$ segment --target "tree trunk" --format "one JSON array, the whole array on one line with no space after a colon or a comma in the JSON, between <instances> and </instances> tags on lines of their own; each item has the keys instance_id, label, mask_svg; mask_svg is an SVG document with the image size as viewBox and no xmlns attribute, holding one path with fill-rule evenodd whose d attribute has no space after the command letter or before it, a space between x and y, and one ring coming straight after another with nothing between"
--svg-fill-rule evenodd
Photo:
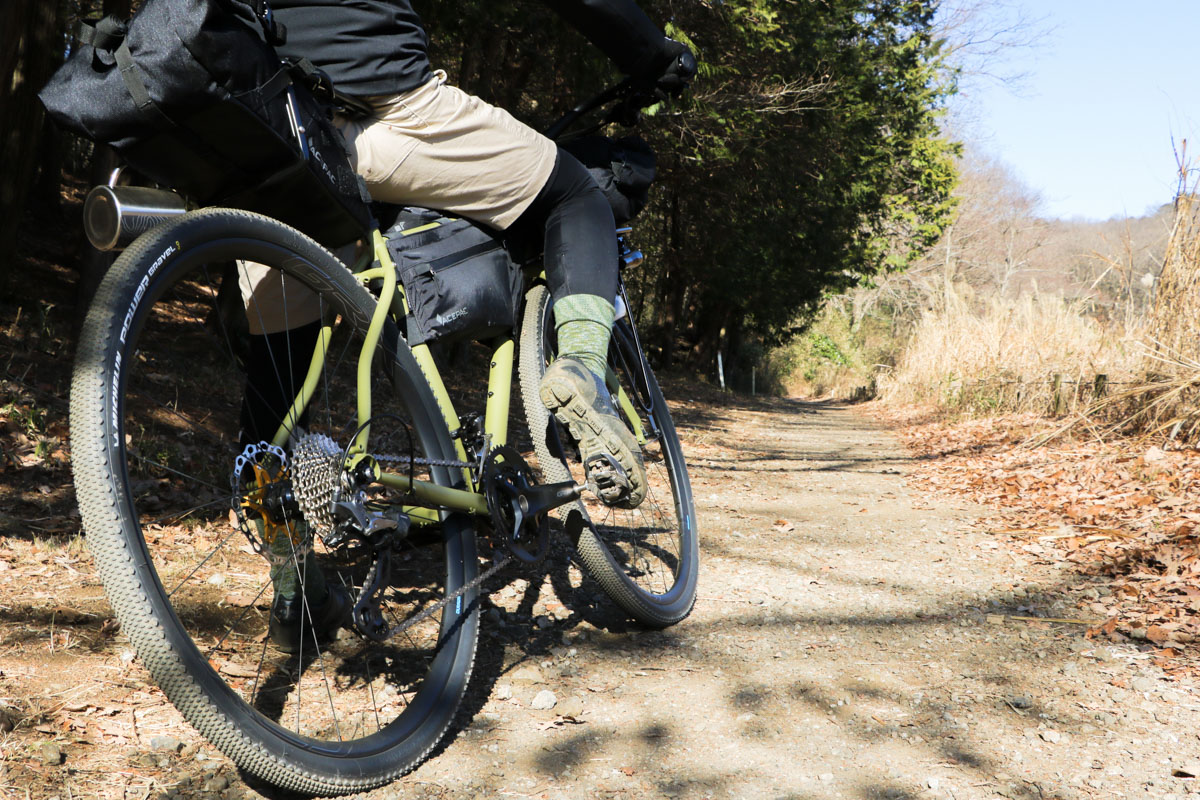
<instances>
[{"instance_id":1,"label":"tree trunk","mask_svg":"<svg viewBox=\"0 0 1200 800\"><path fill-rule=\"evenodd\" d=\"M11 262L27 199L39 165L43 110L36 96L62 59L64 49L61 33L66 6L40 0L8 0L0 9L0 177L0 269Z\"/></svg>"},{"instance_id":2,"label":"tree trunk","mask_svg":"<svg viewBox=\"0 0 1200 800\"><path fill-rule=\"evenodd\" d=\"M686 287L680 278L677 264L680 245L680 206L678 193L671 191L667 210L664 215L665 230L664 267L660 275L657 307L661 322L660 340L663 368L670 368L673 364L679 325L682 318Z\"/></svg>"},{"instance_id":3,"label":"tree trunk","mask_svg":"<svg viewBox=\"0 0 1200 800\"><path fill-rule=\"evenodd\" d=\"M723 354L727 383L731 383L736 376L739 353L731 335L733 322L735 317L731 307L727 307L724 311L716 312L711 311L703 316L695 330L695 342L692 352L694 361L693 366L698 366L704 370L708 370L709 366L716 363L718 352Z\"/></svg>"}]
</instances>

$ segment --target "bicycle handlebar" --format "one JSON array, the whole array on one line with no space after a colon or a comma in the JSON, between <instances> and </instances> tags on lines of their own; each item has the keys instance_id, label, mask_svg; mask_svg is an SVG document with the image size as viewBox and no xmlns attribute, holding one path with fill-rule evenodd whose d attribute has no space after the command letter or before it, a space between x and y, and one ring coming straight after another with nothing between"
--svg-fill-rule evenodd
<instances>
[{"instance_id":1,"label":"bicycle handlebar","mask_svg":"<svg viewBox=\"0 0 1200 800\"><path fill-rule=\"evenodd\" d=\"M605 116L601 124L612 122L619 122L631 127L637 120L637 116L641 109L654 101L643 103L636 102L641 98L635 92L637 84L634 78L629 77L605 89L593 97L577 105L565 114L545 131L545 135L555 141L572 125L585 115L614 101L619 101Z\"/></svg>"}]
</instances>

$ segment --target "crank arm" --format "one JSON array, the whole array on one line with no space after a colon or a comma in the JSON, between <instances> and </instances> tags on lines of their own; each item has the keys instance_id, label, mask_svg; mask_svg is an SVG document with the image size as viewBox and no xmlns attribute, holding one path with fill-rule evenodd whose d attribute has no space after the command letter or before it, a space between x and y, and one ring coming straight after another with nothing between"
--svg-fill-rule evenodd
<instances>
[{"instance_id":1,"label":"crank arm","mask_svg":"<svg viewBox=\"0 0 1200 800\"><path fill-rule=\"evenodd\" d=\"M585 487L572 481L561 482L561 483L537 485L523 488L518 499L520 510L525 517L537 517L553 509L579 499L582 495Z\"/></svg>"}]
</instances>

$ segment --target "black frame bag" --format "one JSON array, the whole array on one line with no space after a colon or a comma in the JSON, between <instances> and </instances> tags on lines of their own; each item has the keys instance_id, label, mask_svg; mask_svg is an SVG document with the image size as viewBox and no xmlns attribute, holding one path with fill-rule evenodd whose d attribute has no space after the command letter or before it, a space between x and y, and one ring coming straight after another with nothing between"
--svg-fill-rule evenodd
<instances>
[{"instance_id":1,"label":"black frame bag","mask_svg":"<svg viewBox=\"0 0 1200 800\"><path fill-rule=\"evenodd\" d=\"M522 270L512 262L503 241L490 229L466 219L449 216L438 211L406 206L401 210L396 222L386 233L388 249L396 265L409 308L406 338L410 345L433 341L484 340L511 332L515 328L523 284Z\"/></svg>"},{"instance_id":2,"label":"black frame bag","mask_svg":"<svg viewBox=\"0 0 1200 800\"><path fill-rule=\"evenodd\" d=\"M351 168L342 138L323 107L303 83L313 69L306 62L284 65L271 44L283 41L265 0L146 0L128 24L111 17L94 26L83 24L76 48L39 95L50 116L61 126L99 143L111 145L129 165L150 180L179 191L201 205L220 205L260 212L290 224L330 247L361 238L372 224L364 187Z\"/></svg>"}]
</instances>

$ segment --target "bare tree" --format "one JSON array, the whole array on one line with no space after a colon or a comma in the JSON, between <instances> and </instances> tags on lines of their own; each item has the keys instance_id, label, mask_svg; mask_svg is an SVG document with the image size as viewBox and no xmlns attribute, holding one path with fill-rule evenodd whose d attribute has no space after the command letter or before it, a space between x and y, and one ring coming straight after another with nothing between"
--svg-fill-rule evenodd
<instances>
[{"instance_id":1,"label":"bare tree","mask_svg":"<svg viewBox=\"0 0 1200 800\"><path fill-rule=\"evenodd\" d=\"M904 272L888 275L870 288L857 291L853 304L857 320L882 304L902 325L916 320L924 310L939 306L950 294L958 298L967 287L978 296L1009 295L1019 291L1040 269L1034 257L1045 242L1046 224L1040 217L1040 197L1018 179L1004 163L968 148L959 162L960 181L955 193L958 205L956 221L947 230L938 245Z\"/></svg>"},{"instance_id":2,"label":"bare tree","mask_svg":"<svg viewBox=\"0 0 1200 800\"><path fill-rule=\"evenodd\" d=\"M944 0L938 11L938 31L945 40L947 56L966 79L967 87L974 81L994 81L1012 86L1019 85L1027 73L1013 64L1011 57L1017 51L1040 47L1053 32L1046 16L1031 17L1021 4L1010 0Z\"/></svg>"}]
</instances>

